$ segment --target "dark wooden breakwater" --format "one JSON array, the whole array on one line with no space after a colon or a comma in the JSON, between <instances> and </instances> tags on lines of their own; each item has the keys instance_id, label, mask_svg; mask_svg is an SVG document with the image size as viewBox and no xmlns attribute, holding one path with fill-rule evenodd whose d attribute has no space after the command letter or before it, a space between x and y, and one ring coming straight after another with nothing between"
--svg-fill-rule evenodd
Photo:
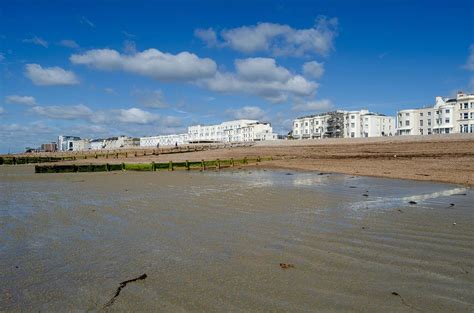
<instances>
[{"instance_id":1,"label":"dark wooden breakwater","mask_svg":"<svg viewBox=\"0 0 474 313\"><path fill-rule=\"evenodd\" d=\"M166 170L170 171L179 170L202 170L227 168L230 167L245 165L257 164L263 161L268 161L273 159L270 157L253 157L255 158L232 159L224 159L194 161L175 162L171 161L164 163L157 163L153 162L149 163L125 163L111 164L107 163L103 164L84 164L78 165L74 164L52 165L35 165L35 173L58 173L81 172L97 172L120 171L155 171Z\"/></svg>"},{"instance_id":2,"label":"dark wooden breakwater","mask_svg":"<svg viewBox=\"0 0 474 313\"><path fill-rule=\"evenodd\" d=\"M175 147L162 148L128 149L108 150L88 151L65 152L47 153L41 153L30 155L26 154L20 155L0 155L0 165L34 164L37 163L51 163L65 161L70 161L92 159L109 159L130 158L146 156L155 156L165 154L176 154L187 153L219 149L226 149L238 147L247 147L252 146L252 143L230 143L226 144L190 145Z\"/></svg>"}]
</instances>

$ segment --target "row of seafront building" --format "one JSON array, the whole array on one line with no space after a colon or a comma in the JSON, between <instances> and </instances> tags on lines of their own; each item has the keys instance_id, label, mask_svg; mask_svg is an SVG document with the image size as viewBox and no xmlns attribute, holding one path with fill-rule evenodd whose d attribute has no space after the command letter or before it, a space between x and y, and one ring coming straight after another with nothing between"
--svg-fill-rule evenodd
<instances>
[{"instance_id":1,"label":"row of seafront building","mask_svg":"<svg viewBox=\"0 0 474 313\"><path fill-rule=\"evenodd\" d=\"M398 111L395 117L371 112L367 110L349 111L339 110L325 113L306 116L295 119L289 138L300 139L347 138L417 135L423 135L457 133L474 133L474 94L467 94L459 91L455 98L435 97L435 105L417 109L409 109ZM135 138L124 136L90 140L72 136L60 136L55 149L54 143L44 145L43 151L73 151L96 150L107 149L111 150L123 148L168 146L198 143L251 142L258 141L275 140L279 137L274 133L270 123L247 119L240 119L213 125L197 125L189 126L186 133Z\"/></svg>"},{"instance_id":2,"label":"row of seafront building","mask_svg":"<svg viewBox=\"0 0 474 313\"><path fill-rule=\"evenodd\" d=\"M114 137L103 139L95 139L91 140L73 136L58 136L57 150L62 151L110 150L138 147L149 147L170 146L197 143L215 143L238 142L247 142L271 140L277 139L277 135L273 131L271 124L266 122L261 122L257 120L242 119L238 120L228 121L214 125L196 125L188 127L187 133L133 138L125 136Z\"/></svg>"},{"instance_id":3,"label":"row of seafront building","mask_svg":"<svg viewBox=\"0 0 474 313\"><path fill-rule=\"evenodd\" d=\"M459 91L456 98L450 98L436 97L434 106L417 109L410 109L398 111L396 117L371 112L367 110L353 111L345 111L341 110L296 118L293 123L292 137L296 139L345 138L374 137L402 135L424 135L458 133L474 133L474 94L467 94Z\"/></svg>"},{"instance_id":4,"label":"row of seafront building","mask_svg":"<svg viewBox=\"0 0 474 313\"><path fill-rule=\"evenodd\" d=\"M231 142L247 142L271 140L277 139L277 135L273 131L272 127L270 123L262 122L255 120L242 119L240 120L227 121L219 124L211 125L196 125L188 127L188 133L147 137L140 138L140 146L145 147L153 147L179 144L198 143Z\"/></svg>"}]
</instances>

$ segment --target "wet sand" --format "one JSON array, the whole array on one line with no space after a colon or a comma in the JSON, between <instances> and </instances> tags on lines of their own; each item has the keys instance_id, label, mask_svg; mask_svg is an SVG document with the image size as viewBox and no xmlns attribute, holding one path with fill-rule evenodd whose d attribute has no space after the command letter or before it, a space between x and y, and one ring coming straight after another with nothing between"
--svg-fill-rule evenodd
<instances>
[{"instance_id":1,"label":"wet sand","mask_svg":"<svg viewBox=\"0 0 474 313\"><path fill-rule=\"evenodd\" d=\"M251 170L211 172L125 172L34 175L31 166L0 167L0 311L33 311L100 310L112 297L121 282L146 273L147 279L127 284L108 311L208 311L213 312L232 311L409 312L472 312L474 308L474 207L474 191L467 187L445 184L308 172ZM295 268L281 269L279 263L291 263Z\"/></svg>"}]
</instances>

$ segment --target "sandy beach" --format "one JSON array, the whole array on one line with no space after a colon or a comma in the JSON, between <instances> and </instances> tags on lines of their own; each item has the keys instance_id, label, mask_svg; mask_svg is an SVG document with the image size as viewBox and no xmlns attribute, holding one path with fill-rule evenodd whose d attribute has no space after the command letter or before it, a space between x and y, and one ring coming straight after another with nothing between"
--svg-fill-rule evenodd
<instances>
[{"instance_id":1,"label":"sandy beach","mask_svg":"<svg viewBox=\"0 0 474 313\"><path fill-rule=\"evenodd\" d=\"M180 312L195 311L218 312L226 311L361 312L473 312L474 236L473 189L457 185L379 178L282 170L251 169L214 172L137 172L34 174L31 166L0 166L0 280L0 311L165 311ZM147 274L146 279L128 283L110 305L120 283Z\"/></svg>"},{"instance_id":2,"label":"sandy beach","mask_svg":"<svg viewBox=\"0 0 474 313\"><path fill-rule=\"evenodd\" d=\"M261 163L260 167L311 171L328 172L367 176L443 182L461 184L470 186L474 185L474 136L470 133L438 136L417 136L374 138L310 140L302 140L267 142L258 143L250 147L237 147L185 153L140 156L134 157L132 152L128 158L108 159L103 158L71 161L76 164L93 163L119 163L123 162L140 163L178 161L198 161L203 159L207 160L265 156L273 157L273 161Z\"/></svg>"}]
</instances>

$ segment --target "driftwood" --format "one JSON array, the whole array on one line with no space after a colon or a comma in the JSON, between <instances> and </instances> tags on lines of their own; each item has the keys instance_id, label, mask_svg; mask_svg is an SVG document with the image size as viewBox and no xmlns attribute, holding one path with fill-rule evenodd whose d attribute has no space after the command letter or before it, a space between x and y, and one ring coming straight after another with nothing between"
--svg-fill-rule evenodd
<instances>
[{"instance_id":1,"label":"driftwood","mask_svg":"<svg viewBox=\"0 0 474 313\"><path fill-rule=\"evenodd\" d=\"M147 276L146 274L142 274L141 276L128 280L121 282L114 295L104 306L103 308L106 308L110 306L114 303L116 298L118 297L122 289L129 283L134 282L139 280L143 280L147 278Z\"/></svg>"}]
</instances>

